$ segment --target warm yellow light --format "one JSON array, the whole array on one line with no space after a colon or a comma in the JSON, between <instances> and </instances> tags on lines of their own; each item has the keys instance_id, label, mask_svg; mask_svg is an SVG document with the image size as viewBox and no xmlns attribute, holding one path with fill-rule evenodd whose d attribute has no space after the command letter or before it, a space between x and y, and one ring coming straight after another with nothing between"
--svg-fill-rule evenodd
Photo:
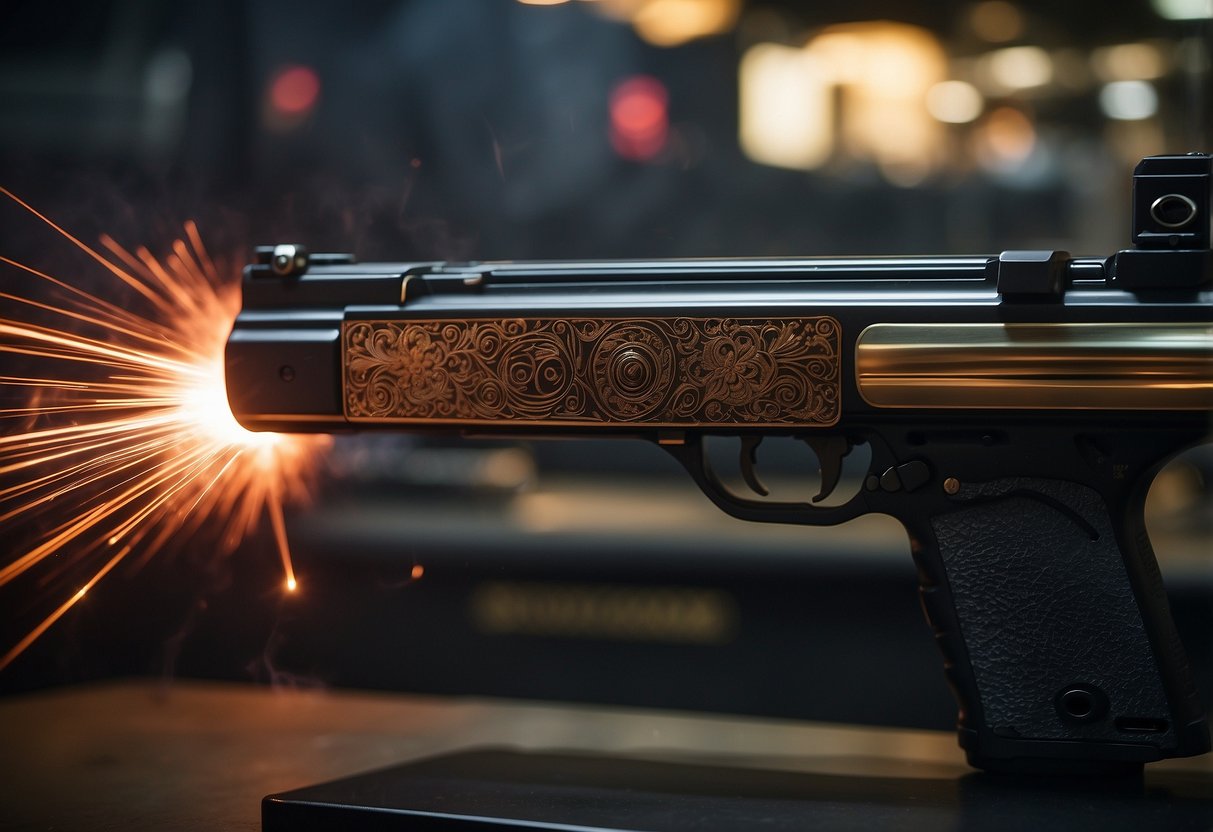
<instances>
[{"instance_id":1,"label":"warm yellow light","mask_svg":"<svg viewBox=\"0 0 1213 832\"><path fill-rule=\"evenodd\" d=\"M412 566L410 573L410 578L413 580L419 580L424 574L424 567L418 563Z\"/></svg>"},{"instance_id":2,"label":"warm yellow light","mask_svg":"<svg viewBox=\"0 0 1213 832\"><path fill-rule=\"evenodd\" d=\"M938 40L927 30L906 24L879 21L831 26L807 44L806 51L821 58L833 71L838 93L837 100L831 95L831 116L837 119L836 139L848 157L874 161L889 181L900 186L912 186L923 180L939 161L943 150L943 128L927 112L926 101L929 89L947 78L947 56Z\"/></svg>"},{"instance_id":3,"label":"warm yellow light","mask_svg":"<svg viewBox=\"0 0 1213 832\"><path fill-rule=\"evenodd\" d=\"M929 174L941 156L943 143L942 127L926 112L927 91L946 78L947 60L940 43L929 31L909 25L889 22L871 22L828 27L800 50L774 44L758 44L743 56L740 76L742 149L749 157L764 164L803 169L820 168L839 147L850 158L872 160L892 183L906 186L916 184Z\"/></svg>"},{"instance_id":4,"label":"warm yellow light","mask_svg":"<svg viewBox=\"0 0 1213 832\"><path fill-rule=\"evenodd\" d=\"M286 580L286 589L290 592L295 592L297 588L297 580L293 577L291 577Z\"/></svg>"},{"instance_id":5,"label":"warm yellow light","mask_svg":"<svg viewBox=\"0 0 1213 832\"><path fill-rule=\"evenodd\" d=\"M1042 86L1050 82L1053 77L1053 63L1048 53L1039 47L1031 46L1017 46L998 50L987 55L982 62L984 70L990 82L1003 91L1013 91Z\"/></svg>"},{"instance_id":6,"label":"warm yellow light","mask_svg":"<svg viewBox=\"0 0 1213 832\"><path fill-rule=\"evenodd\" d=\"M1151 80L1161 77L1166 72L1166 65L1161 51L1156 45L1148 43L1128 43L1095 49L1091 56L1091 67L1099 79L1106 82Z\"/></svg>"},{"instance_id":7,"label":"warm yellow light","mask_svg":"<svg viewBox=\"0 0 1213 832\"><path fill-rule=\"evenodd\" d=\"M772 166L799 169L815 169L827 161L833 146L833 128L828 70L819 59L801 49L765 42L750 48L743 56L739 70L739 137L742 150L751 160Z\"/></svg>"},{"instance_id":8,"label":"warm yellow light","mask_svg":"<svg viewBox=\"0 0 1213 832\"><path fill-rule=\"evenodd\" d=\"M842 27L833 27L824 33L812 38L804 48L823 64L828 82L836 85L862 83L865 75L865 70L862 58L865 48L862 38Z\"/></svg>"},{"instance_id":9,"label":"warm yellow light","mask_svg":"<svg viewBox=\"0 0 1213 832\"><path fill-rule=\"evenodd\" d=\"M664 47L678 46L695 39L729 32L736 23L740 10L740 0L650 0L638 9L632 19L633 26L640 37L651 44Z\"/></svg>"},{"instance_id":10,"label":"warm yellow light","mask_svg":"<svg viewBox=\"0 0 1213 832\"><path fill-rule=\"evenodd\" d=\"M984 106L984 100L980 92L972 85L964 81L953 80L937 83L928 90L926 100L927 109L934 118L945 123L961 124L973 121L981 114Z\"/></svg>"}]
</instances>

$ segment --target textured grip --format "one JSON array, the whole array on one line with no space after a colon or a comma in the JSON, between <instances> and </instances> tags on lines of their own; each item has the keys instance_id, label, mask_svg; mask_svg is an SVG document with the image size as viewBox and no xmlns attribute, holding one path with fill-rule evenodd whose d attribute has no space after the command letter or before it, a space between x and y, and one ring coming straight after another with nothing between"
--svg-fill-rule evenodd
<instances>
[{"instance_id":1,"label":"textured grip","mask_svg":"<svg viewBox=\"0 0 1213 832\"><path fill-rule=\"evenodd\" d=\"M915 554L923 577L922 598L960 703L961 738L972 764L982 768L1016 770L1096 770L1206 751L1208 742L1195 698L1183 653L1171 623L1153 554L1138 534L1122 543L1101 495L1084 485L1053 480L1012 478L963 486L954 498L957 509L937 516L915 536Z\"/></svg>"}]
</instances>

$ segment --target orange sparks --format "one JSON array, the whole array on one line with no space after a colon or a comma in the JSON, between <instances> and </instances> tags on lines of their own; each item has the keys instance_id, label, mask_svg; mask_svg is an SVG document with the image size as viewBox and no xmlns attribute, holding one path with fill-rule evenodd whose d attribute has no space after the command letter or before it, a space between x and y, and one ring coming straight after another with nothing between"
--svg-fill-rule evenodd
<instances>
[{"instance_id":1,"label":"orange sparks","mask_svg":"<svg viewBox=\"0 0 1213 832\"><path fill-rule=\"evenodd\" d=\"M0 536L12 540L12 530L37 527L37 533L24 533L22 547L0 558L0 588L37 569L39 588L82 568L88 578L65 591L62 603L0 657L2 670L132 552L145 560L177 537L217 528L220 554L227 554L268 515L289 593L297 590L283 518L283 503L304 501L327 438L250 432L236 422L227 403L223 366L224 343L240 305L239 283L220 276L192 221L163 260L140 248L133 253L103 236L104 254L90 247L1 187L0 193L16 202L98 263L114 289L91 294L72 281L59 279L0 255L0 262L24 275L20 286L42 286L55 295L53 303L22 293L0 292L0 354L7 355L0 381L6 404L0 408ZM121 290L135 293L129 305L111 300ZM19 392L21 406L7 406Z\"/></svg>"}]
</instances>

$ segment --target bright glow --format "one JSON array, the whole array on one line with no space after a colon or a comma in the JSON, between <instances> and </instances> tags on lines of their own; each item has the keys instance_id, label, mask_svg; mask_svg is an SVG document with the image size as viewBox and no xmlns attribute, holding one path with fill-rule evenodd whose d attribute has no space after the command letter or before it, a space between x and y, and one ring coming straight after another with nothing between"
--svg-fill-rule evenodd
<instances>
[{"instance_id":1,"label":"bright glow","mask_svg":"<svg viewBox=\"0 0 1213 832\"><path fill-rule=\"evenodd\" d=\"M925 104L928 89L947 79L948 59L938 40L927 30L905 24L883 21L830 27L808 43L805 50L817 57L833 72L838 91L837 110L833 104L834 95L829 94L831 118L838 118L835 133L839 145L848 157L873 160L891 183L906 186L919 183L941 159L944 137L940 124L928 114Z\"/></svg>"},{"instance_id":2,"label":"bright glow","mask_svg":"<svg viewBox=\"0 0 1213 832\"><path fill-rule=\"evenodd\" d=\"M1156 12L1161 16L1167 19L1178 20L1202 19L1213 18L1213 0L1152 0L1152 4Z\"/></svg>"},{"instance_id":3,"label":"bright glow","mask_svg":"<svg viewBox=\"0 0 1213 832\"><path fill-rule=\"evenodd\" d=\"M640 6L632 18L633 26L640 37L651 44L663 47L677 46L695 39L729 32L736 23L740 10L740 0L649 0Z\"/></svg>"},{"instance_id":4,"label":"bright glow","mask_svg":"<svg viewBox=\"0 0 1213 832\"><path fill-rule=\"evenodd\" d=\"M833 26L809 41L805 47L806 51L824 63L823 74L827 82L840 87L846 85L861 85L865 83L867 72L863 56L869 51L864 38L851 27Z\"/></svg>"},{"instance_id":5,"label":"bright glow","mask_svg":"<svg viewBox=\"0 0 1213 832\"><path fill-rule=\"evenodd\" d=\"M1020 168L1031 154L1036 144L1036 132L1029 118L1021 111L1013 107L1003 106L989 113L976 134L978 161L987 169L995 172L1006 173Z\"/></svg>"},{"instance_id":6,"label":"bright glow","mask_svg":"<svg viewBox=\"0 0 1213 832\"><path fill-rule=\"evenodd\" d=\"M926 30L900 23L876 22L828 27L801 50L770 43L756 45L746 52L740 66L740 140L747 157L764 164L801 169L819 168L840 148L848 157L873 161L891 182L901 185L917 184L931 172L941 153L944 139L938 122L931 118L924 106L928 90L946 78L947 60L940 43Z\"/></svg>"},{"instance_id":7,"label":"bright glow","mask_svg":"<svg viewBox=\"0 0 1213 832\"><path fill-rule=\"evenodd\" d=\"M1091 55L1091 66L1098 78L1106 82L1117 81L1148 80L1160 77L1165 73L1166 69L1162 53L1156 45L1148 43L1129 43L1096 49Z\"/></svg>"},{"instance_id":8,"label":"bright glow","mask_svg":"<svg viewBox=\"0 0 1213 832\"><path fill-rule=\"evenodd\" d=\"M412 566L410 573L410 578L413 580L419 580L424 574L424 567L418 563Z\"/></svg>"},{"instance_id":9,"label":"bright glow","mask_svg":"<svg viewBox=\"0 0 1213 832\"><path fill-rule=\"evenodd\" d=\"M186 430L228 444L239 445L259 456L263 450L273 448L282 439L282 435L270 432L253 432L242 426L234 417L227 399L223 363L217 358L208 365L199 367L197 377L182 387L177 416Z\"/></svg>"},{"instance_id":10,"label":"bright glow","mask_svg":"<svg viewBox=\"0 0 1213 832\"><path fill-rule=\"evenodd\" d=\"M1041 48L1033 46L1020 46L997 50L988 55L982 60L983 67L992 83L1003 90L1012 91L1042 86L1050 82L1053 77L1053 65L1049 54Z\"/></svg>"},{"instance_id":11,"label":"bright glow","mask_svg":"<svg viewBox=\"0 0 1213 832\"><path fill-rule=\"evenodd\" d=\"M825 163L832 152L834 127L831 109L830 80L826 68L818 58L804 50L770 43L752 46L743 56L739 69L739 137L742 150L753 161L772 166L799 169L813 169Z\"/></svg>"},{"instance_id":12,"label":"bright glow","mask_svg":"<svg viewBox=\"0 0 1213 832\"><path fill-rule=\"evenodd\" d=\"M934 118L945 123L961 124L973 121L981 114L984 106L984 99L978 90L972 85L962 81L952 80L936 84L928 90L926 100L927 109Z\"/></svg>"},{"instance_id":13,"label":"bright glow","mask_svg":"<svg viewBox=\"0 0 1213 832\"><path fill-rule=\"evenodd\" d=\"M611 128L610 136L613 147L621 157L638 161L652 159L664 148L668 137L668 95L663 84L656 79L648 76L635 76L618 84L611 93L609 105Z\"/></svg>"},{"instance_id":14,"label":"bright glow","mask_svg":"<svg viewBox=\"0 0 1213 832\"><path fill-rule=\"evenodd\" d=\"M314 70L305 66L291 66L280 70L271 82L269 93L269 101L276 112L281 116L294 117L302 117L312 110L317 102L320 92L320 78Z\"/></svg>"},{"instance_id":15,"label":"bright glow","mask_svg":"<svg viewBox=\"0 0 1213 832\"><path fill-rule=\"evenodd\" d=\"M222 364L225 341L240 304L238 276L215 268L192 222L167 256L159 259L142 247L133 253L104 236L105 255L89 247L7 191L0 190L94 260L113 283L94 295L78 288L81 280L64 281L0 255L0 262L21 274L21 294L0 291L0 353L36 370L0 377L9 402L23 393L29 404L0 410L0 473L14 476L0 488L0 524L6 539L26 542L6 547L0 565L0 588L24 576L34 591L67 598L0 658L2 669L131 553L144 560L182 536L215 533L217 555L226 555L268 514L289 590L295 587L282 513L283 502L306 500L319 453L328 445L328 438L251 433L236 423L227 404ZM78 570L91 575L81 588L63 586ZM45 285L53 302L40 301L30 289Z\"/></svg>"},{"instance_id":16,"label":"bright glow","mask_svg":"<svg viewBox=\"0 0 1213 832\"><path fill-rule=\"evenodd\" d=\"M1157 93L1152 85L1145 81L1117 81L1105 85L1100 92L1099 101L1104 114L1111 119L1125 121L1135 121L1149 118L1157 114L1158 102Z\"/></svg>"},{"instance_id":17,"label":"bright glow","mask_svg":"<svg viewBox=\"0 0 1213 832\"><path fill-rule=\"evenodd\" d=\"M297 582L295 578L292 577L287 579L286 584L286 589L290 592L295 592L297 588Z\"/></svg>"},{"instance_id":18,"label":"bright glow","mask_svg":"<svg viewBox=\"0 0 1213 832\"><path fill-rule=\"evenodd\" d=\"M970 26L979 37L989 42L998 43L1014 40L1022 34L1024 27L1024 18L1017 6L1003 0L990 0L972 6L969 17Z\"/></svg>"}]
</instances>

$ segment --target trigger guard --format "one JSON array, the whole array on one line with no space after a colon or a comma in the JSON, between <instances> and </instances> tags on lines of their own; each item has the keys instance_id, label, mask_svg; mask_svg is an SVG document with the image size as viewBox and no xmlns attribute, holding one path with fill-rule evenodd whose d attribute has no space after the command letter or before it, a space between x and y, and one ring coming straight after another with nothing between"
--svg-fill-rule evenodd
<instances>
[{"instance_id":1,"label":"trigger guard","mask_svg":"<svg viewBox=\"0 0 1213 832\"><path fill-rule=\"evenodd\" d=\"M870 500L880 498L880 493L873 494L862 489L851 500L840 506L824 507L805 502L762 501L740 497L721 481L708 460L701 436L686 436L684 442L660 445L680 463L703 493L718 507L731 516L748 521L809 525L835 525L878 510L872 507Z\"/></svg>"}]
</instances>

